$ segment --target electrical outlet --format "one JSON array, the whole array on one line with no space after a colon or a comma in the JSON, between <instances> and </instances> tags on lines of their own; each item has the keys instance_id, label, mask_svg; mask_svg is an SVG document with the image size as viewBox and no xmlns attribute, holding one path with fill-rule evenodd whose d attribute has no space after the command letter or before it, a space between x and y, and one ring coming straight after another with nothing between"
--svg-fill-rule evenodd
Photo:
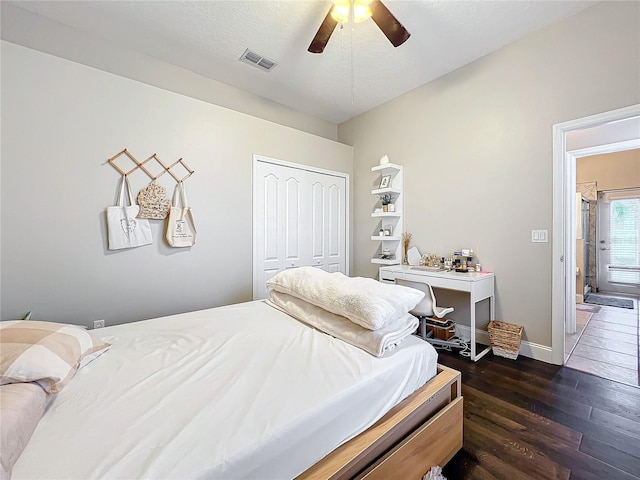
<instances>
[{"instance_id":1,"label":"electrical outlet","mask_svg":"<svg viewBox=\"0 0 640 480\"><path fill-rule=\"evenodd\" d=\"M99 320L97 320L93 321L93 327L94 329L101 328L105 327L105 320L103 319Z\"/></svg>"}]
</instances>

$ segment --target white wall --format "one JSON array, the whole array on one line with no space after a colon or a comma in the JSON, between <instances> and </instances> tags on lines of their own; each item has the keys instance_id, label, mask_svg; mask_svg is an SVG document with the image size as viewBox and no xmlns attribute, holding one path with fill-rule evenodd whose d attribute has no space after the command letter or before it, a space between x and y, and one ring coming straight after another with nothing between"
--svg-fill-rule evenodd
<instances>
[{"instance_id":1,"label":"white wall","mask_svg":"<svg viewBox=\"0 0 640 480\"><path fill-rule=\"evenodd\" d=\"M93 320L103 318L111 324L248 300L252 297L252 154L256 154L352 174L352 148L346 145L16 45L2 41L2 76L1 281L2 319L17 318L32 309L34 318L91 325ZM125 147L141 160L154 153L166 162L182 157L196 172L186 183L198 228L198 242L192 249L171 249L162 242L163 224L153 220L154 245L131 250L107 251L104 209L114 203L119 174L104 161ZM137 171L131 179L136 192L149 181L146 176ZM173 184L167 174L160 181L172 193Z\"/></svg>"},{"instance_id":2,"label":"white wall","mask_svg":"<svg viewBox=\"0 0 640 480\"><path fill-rule=\"evenodd\" d=\"M369 237L374 224L369 215L373 204L370 190L374 175L369 171L382 154L388 154L391 161L405 166L405 229L413 234L413 243L423 251L445 255L456 249L473 247L484 268L496 272L497 319L525 325L524 340L546 346L551 346L551 243L531 243L531 229L547 229L552 236L552 128L554 124L638 103L640 98L640 2L603 2L557 24L525 38L339 126L339 140L354 146L354 274L374 276L377 269L368 262L376 247Z\"/></svg>"}]
</instances>

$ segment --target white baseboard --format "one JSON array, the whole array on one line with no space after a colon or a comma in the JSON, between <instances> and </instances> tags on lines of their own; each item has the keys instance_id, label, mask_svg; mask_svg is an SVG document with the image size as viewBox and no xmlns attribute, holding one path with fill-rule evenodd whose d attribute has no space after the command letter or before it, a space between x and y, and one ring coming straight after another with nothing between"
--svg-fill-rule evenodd
<instances>
[{"instance_id":1,"label":"white baseboard","mask_svg":"<svg viewBox=\"0 0 640 480\"><path fill-rule=\"evenodd\" d=\"M548 363L552 363L552 348L547 346L542 345L526 341L522 341L520 346L519 355ZM490 345L489 336L487 331L476 329L476 342L485 345ZM470 338L470 327L456 324L457 334L463 338Z\"/></svg>"}]
</instances>

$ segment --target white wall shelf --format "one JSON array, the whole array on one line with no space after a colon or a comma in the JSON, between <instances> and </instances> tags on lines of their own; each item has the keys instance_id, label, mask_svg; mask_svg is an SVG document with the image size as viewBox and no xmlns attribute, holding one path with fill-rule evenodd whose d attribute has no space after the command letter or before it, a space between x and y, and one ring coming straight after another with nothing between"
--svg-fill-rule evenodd
<instances>
[{"instance_id":1,"label":"white wall shelf","mask_svg":"<svg viewBox=\"0 0 640 480\"><path fill-rule=\"evenodd\" d=\"M389 265L395 265L400 264L400 260L388 260L384 259L372 258L370 262L374 264Z\"/></svg>"},{"instance_id":2,"label":"white wall shelf","mask_svg":"<svg viewBox=\"0 0 640 480\"><path fill-rule=\"evenodd\" d=\"M390 241L388 242L395 241L399 241L401 240L401 236L397 236L393 235L391 236L387 236L373 235L375 236L371 236L371 240L378 241Z\"/></svg>"},{"instance_id":3,"label":"white wall shelf","mask_svg":"<svg viewBox=\"0 0 640 480\"><path fill-rule=\"evenodd\" d=\"M403 167L399 165L391 163L386 163L388 164L377 165L371 168L371 172L377 173L381 175L393 175L401 171L402 171Z\"/></svg>"},{"instance_id":4,"label":"white wall shelf","mask_svg":"<svg viewBox=\"0 0 640 480\"><path fill-rule=\"evenodd\" d=\"M397 194L401 194L403 192L401 190L395 187L386 187L388 188L384 188L374 189L370 192L374 195L384 194L387 193L397 195Z\"/></svg>"},{"instance_id":5,"label":"white wall shelf","mask_svg":"<svg viewBox=\"0 0 640 480\"><path fill-rule=\"evenodd\" d=\"M374 212L370 215L374 218L393 217L402 217L402 213L400 212Z\"/></svg>"},{"instance_id":6,"label":"white wall shelf","mask_svg":"<svg viewBox=\"0 0 640 480\"><path fill-rule=\"evenodd\" d=\"M372 188L371 195L376 196L383 194L391 194L394 211L390 212L372 212L370 216L379 222L372 231L375 233L382 228L389 227L391 228L392 235L388 236L372 235L370 240L379 242L379 246L370 263L382 265L396 265L401 263L402 255L403 211L403 167L396 164L388 163L371 167L371 171L379 176L373 185L379 185L383 176L391 175L390 187L384 188ZM396 258L393 259L382 259L377 257L383 253L383 250L388 251ZM380 203L378 198L374 210L380 207Z\"/></svg>"}]
</instances>

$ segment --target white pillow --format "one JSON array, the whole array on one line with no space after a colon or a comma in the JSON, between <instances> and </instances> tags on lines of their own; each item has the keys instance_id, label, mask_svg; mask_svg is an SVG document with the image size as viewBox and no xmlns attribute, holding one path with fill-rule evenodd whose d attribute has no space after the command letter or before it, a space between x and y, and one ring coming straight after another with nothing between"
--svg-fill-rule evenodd
<instances>
[{"instance_id":1,"label":"white pillow","mask_svg":"<svg viewBox=\"0 0 640 480\"><path fill-rule=\"evenodd\" d=\"M78 369L84 366L108 349L110 345L93 336L84 327L73 325L49 322L20 320L0 322L0 385L23 382L37 382L49 393L59 393L75 374Z\"/></svg>"},{"instance_id":2,"label":"white pillow","mask_svg":"<svg viewBox=\"0 0 640 480\"><path fill-rule=\"evenodd\" d=\"M395 285L384 284L373 279L360 277L348 277L339 272L328 273L321 269L313 267L300 267L280 272L268 281L267 285L276 291L288 294L301 299L335 314L343 316L367 329L377 330L405 315L424 297L424 292L412 288Z\"/></svg>"}]
</instances>

